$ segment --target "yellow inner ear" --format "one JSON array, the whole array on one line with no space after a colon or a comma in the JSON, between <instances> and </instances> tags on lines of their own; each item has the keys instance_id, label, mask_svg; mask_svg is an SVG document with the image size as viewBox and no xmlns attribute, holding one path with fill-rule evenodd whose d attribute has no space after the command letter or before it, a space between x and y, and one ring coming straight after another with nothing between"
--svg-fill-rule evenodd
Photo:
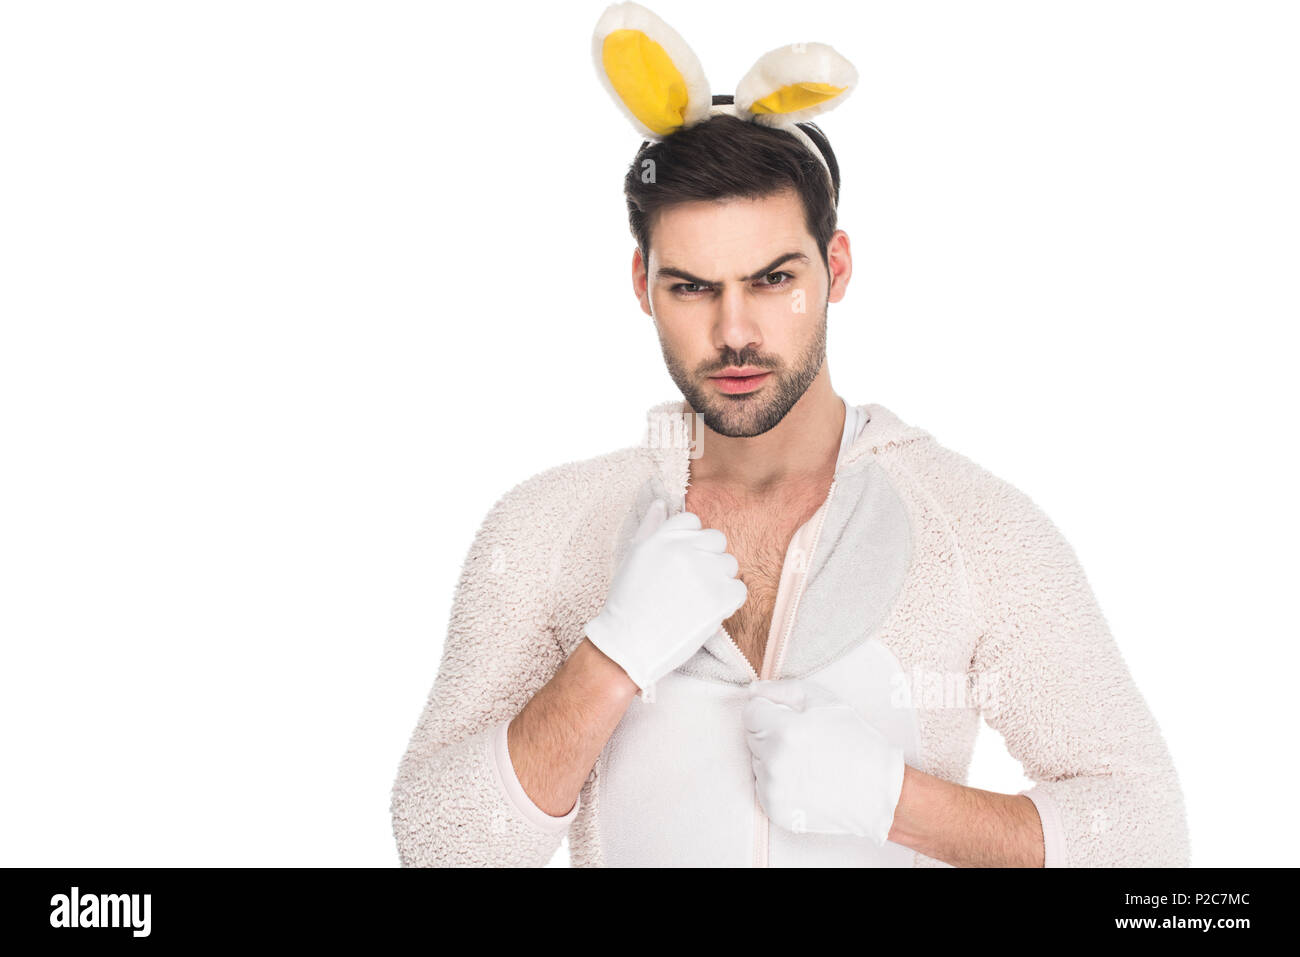
<instances>
[{"instance_id":1,"label":"yellow inner ear","mask_svg":"<svg viewBox=\"0 0 1300 957\"><path fill-rule=\"evenodd\" d=\"M795 112L828 100L841 93L845 88L822 83L797 83L782 87L754 102L749 110L756 114L782 114Z\"/></svg>"},{"instance_id":2,"label":"yellow inner ear","mask_svg":"<svg viewBox=\"0 0 1300 957\"><path fill-rule=\"evenodd\" d=\"M661 45L639 30L620 29L611 32L603 41L602 52L603 67L615 91L633 114L648 128L661 137L682 126L688 98L685 79Z\"/></svg>"}]
</instances>

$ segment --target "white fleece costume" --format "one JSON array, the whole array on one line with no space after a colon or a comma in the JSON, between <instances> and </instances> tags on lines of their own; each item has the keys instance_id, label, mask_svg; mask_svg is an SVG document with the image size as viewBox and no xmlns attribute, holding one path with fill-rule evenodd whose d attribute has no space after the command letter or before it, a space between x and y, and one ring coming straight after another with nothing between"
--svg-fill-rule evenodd
<instances>
[{"instance_id":1,"label":"white fleece costume","mask_svg":"<svg viewBox=\"0 0 1300 957\"><path fill-rule=\"evenodd\" d=\"M1158 725L1134 684L1074 552L1047 516L1023 493L878 404L851 407L829 496L789 545L761 678L809 677L837 692L903 749L909 766L964 784L981 713L1036 785L1026 792L1041 814L1047 866L1188 866L1189 841L1180 784ZM643 443L545 471L515 486L492 506L469 550L456 592L441 665L393 786L391 812L401 865L545 865L568 833L573 866L678 865L948 866L890 841L878 848L865 838L797 833L770 824L758 803L740 716L754 670L721 628L691 660L656 685L654 701L635 697L566 816L551 817L529 800L514 774L505 745L505 728L583 638L583 626L600 611L615 570L648 503L660 496L682 509L691 461L685 444L658 442L664 417L679 419L686 406L678 399L651 408ZM952 694L952 676L970 680L966 697Z\"/></svg>"}]
</instances>

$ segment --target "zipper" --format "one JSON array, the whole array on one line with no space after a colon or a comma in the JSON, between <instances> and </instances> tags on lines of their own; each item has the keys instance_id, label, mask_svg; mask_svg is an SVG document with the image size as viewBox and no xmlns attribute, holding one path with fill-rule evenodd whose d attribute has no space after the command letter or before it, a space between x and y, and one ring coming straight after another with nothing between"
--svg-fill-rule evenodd
<instances>
[{"instance_id":1,"label":"zipper","mask_svg":"<svg viewBox=\"0 0 1300 957\"><path fill-rule=\"evenodd\" d=\"M797 608L805 587L808 570L807 564L799 576L797 588L781 631L776 636L774 648L764 650L763 669L772 678L779 674L779 667L784 655L785 640L792 626ZM752 862L754 867L768 867L768 833L769 821L759 799L756 781L753 793L755 816L754 851ZM821 513L804 561L810 564L820 538L838 480L839 468L834 474L826 497L820 509ZM763 679L724 626L720 625L720 629L754 680ZM679 512L684 508L686 488L684 485L676 496ZM689 485L689 472L685 485Z\"/></svg>"},{"instance_id":2,"label":"zipper","mask_svg":"<svg viewBox=\"0 0 1300 957\"><path fill-rule=\"evenodd\" d=\"M834 477L820 511L820 516L811 541L803 559L806 564L799 574L797 589L791 601L789 611L781 628L776 634L773 648L764 650L763 671L767 673L767 680L774 680L779 676L787 639L792 627L797 609L805 589L809 567L819 541L838 479ZM769 839L769 821L758 797L757 783L754 785L755 826L753 867L768 867ZM752 664L749 671L753 672Z\"/></svg>"},{"instance_id":3,"label":"zipper","mask_svg":"<svg viewBox=\"0 0 1300 957\"><path fill-rule=\"evenodd\" d=\"M800 586L793 599L785 627L778 636L775 659L770 672L773 679L779 674L785 653L786 641L792 627L796 612L804 591L808 569L807 564L799 578ZM821 514L812 539L804 559L806 563L810 564L820 538L829 511L829 507L838 479L833 479L821 509Z\"/></svg>"},{"instance_id":4,"label":"zipper","mask_svg":"<svg viewBox=\"0 0 1300 957\"><path fill-rule=\"evenodd\" d=\"M738 657L743 663L755 680L759 680L760 676L754 669L752 664L739 646L722 625L720 629L735 650Z\"/></svg>"}]
</instances>

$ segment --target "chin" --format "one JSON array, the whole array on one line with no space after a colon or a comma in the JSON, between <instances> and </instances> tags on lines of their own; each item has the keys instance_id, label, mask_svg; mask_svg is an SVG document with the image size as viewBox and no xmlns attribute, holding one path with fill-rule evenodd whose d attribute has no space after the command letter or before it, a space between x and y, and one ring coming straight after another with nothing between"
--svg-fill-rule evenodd
<instances>
[{"instance_id":1,"label":"chin","mask_svg":"<svg viewBox=\"0 0 1300 957\"><path fill-rule=\"evenodd\" d=\"M762 434L776 425L779 420L773 421L773 395L768 394L768 385L755 392L739 395L716 394L708 397L701 408L692 403L703 415L704 422L713 432L730 437L751 437Z\"/></svg>"}]
</instances>

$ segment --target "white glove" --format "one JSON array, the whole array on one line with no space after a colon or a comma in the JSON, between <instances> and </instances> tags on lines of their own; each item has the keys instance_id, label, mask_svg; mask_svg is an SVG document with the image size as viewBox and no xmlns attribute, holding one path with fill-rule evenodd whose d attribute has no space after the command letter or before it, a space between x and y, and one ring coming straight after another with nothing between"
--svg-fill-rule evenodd
<instances>
[{"instance_id":1,"label":"white glove","mask_svg":"<svg viewBox=\"0 0 1300 957\"><path fill-rule=\"evenodd\" d=\"M665 520L667 505L660 499L650 505L615 576L602 611L584 627L587 637L607 656L620 665L642 692L687 661L747 599L746 585L738 577L738 559L725 551L726 539L720 530L702 528L699 516L686 511Z\"/></svg>"},{"instance_id":2,"label":"white glove","mask_svg":"<svg viewBox=\"0 0 1300 957\"><path fill-rule=\"evenodd\" d=\"M904 775L904 753L847 703L819 684L802 679L750 682L750 698L742 712L760 802L772 822L797 833L846 834L868 837L879 847L886 843L900 797Z\"/></svg>"}]
</instances>

